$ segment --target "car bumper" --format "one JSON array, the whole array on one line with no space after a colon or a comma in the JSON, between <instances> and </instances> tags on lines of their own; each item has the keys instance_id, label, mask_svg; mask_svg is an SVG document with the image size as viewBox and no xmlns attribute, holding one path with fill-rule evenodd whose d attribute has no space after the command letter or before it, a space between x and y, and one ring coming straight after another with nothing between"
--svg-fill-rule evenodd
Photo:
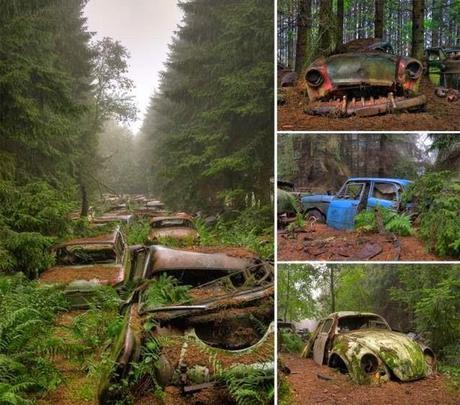
<instances>
[{"instance_id":1,"label":"car bumper","mask_svg":"<svg viewBox=\"0 0 460 405\"><path fill-rule=\"evenodd\" d=\"M316 103L306 109L305 112L311 115L320 115L342 117L347 117L355 115L362 117L371 116L401 111L424 106L427 100L425 95L421 95L409 98L403 97L394 97L391 92L387 97L383 97L357 100L354 99L350 100L345 96L341 99Z\"/></svg>"}]
</instances>

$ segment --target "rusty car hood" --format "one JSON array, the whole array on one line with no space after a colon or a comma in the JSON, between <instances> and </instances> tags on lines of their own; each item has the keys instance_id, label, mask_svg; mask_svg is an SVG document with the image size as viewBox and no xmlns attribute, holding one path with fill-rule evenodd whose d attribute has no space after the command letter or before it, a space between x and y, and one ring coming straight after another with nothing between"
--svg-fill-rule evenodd
<instances>
[{"instance_id":1,"label":"rusty car hood","mask_svg":"<svg viewBox=\"0 0 460 405\"><path fill-rule=\"evenodd\" d=\"M338 86L347 85L360 85L364 84L374 86L380 86L391 87L394 83L396 79L396 69L398 56L388 54L380 52L373 52L371 53L350 53L334 55L326 59L327 72L333 85Z\"/></svg>"},{"instance_id":2,"label":"rusty car hood","mask_svg":"<svg viewBox=\"0 0 460 405\"><path fill-rule=\"evenodd\" d=\"M39 281L56 284L68 284L79 281L94 281L95 284L104 285L109 285L113 286L121 283L124 279L124 267L120 264L101 264L97 265L60 266L55 266L50 268L40 275Z\"/></svg>"},{"instance_id":3,"label":"rusty car hood","mask_svg":"<svg viewBox=\"0 0 460 405\"><path fill-rule=\"evenodd\" d=\"M191 238L189 237L195 238L198 236L198 232L194 229L189 227L164 227L166 228L151 229L149 235L149 239L161 238L165 238L184 239Z\"/></svg>"},{"instance_id":4,"label":"rusty car hood","mask_svg":"<svg viewBox=\"0 0 460 405\"><path fill-rule=\"evenodd\" d=\"M347 348L345 354L347 357L351 357L350 353L356 354L356 352L369 350L379 357L392 372L400 381L409 381L418 379L428 375L429 371L425 361L423 352L418 343L408 337L404 334L395 332L388 330L370 329L358 330L350 332L342 333L335 337L333 345L333 349L338 347L343 349L344 344Z\"/></svg>"},{"instance_id":5,"label":"rusty car hood","mask_svg":"<svg viewBox=\"0 0 460 405\"><path fill-rule=\"evenodd\" d=\"M173 270L224 270L229 272L242 270L252 262L247 259L237 257L233 257L223 253L200 253L168 248L158 245L155 249L153 263L153 272Z\"/></svg>"}]
</instances>

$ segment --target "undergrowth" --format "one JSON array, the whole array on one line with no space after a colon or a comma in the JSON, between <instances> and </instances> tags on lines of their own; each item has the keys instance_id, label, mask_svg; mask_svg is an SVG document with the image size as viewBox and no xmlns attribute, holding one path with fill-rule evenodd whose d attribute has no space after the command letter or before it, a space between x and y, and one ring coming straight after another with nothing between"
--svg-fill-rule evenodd
<instances>
[{"instance_id":1,"label":"undergrowth","mask_svg":"<svg viewBox=\"0 0 460 405\"><path fill-rule=\"evenodd\" d=\"M170 304L185 304L191 302L191 298L188 292L190 288L190 286L179 284L178 280L171 276L166 274L161 274L159 278L153 281L146 290L143 295L143 301L146 306L151 307L158 307Z\"/></svg>"},{"instance_id":2,"label":"undergrowth","mask_svg":"<svg viewBox=\"0 0 460 405\"><path fill-rule=\"evenodd\" d=\"M208 225L202 220L197 220L195 224L199 233L201 246L233 246L246 248L256 253L262 258L268 260L273 259L274 253L273 249L274 244L273 212L270 206L259 209L252 208L237 214L219 219L217 223L213 225Z\"/></svg>"},{"instance_id":3,"label":"undergrowth","mask_svg":"<svg viewBox=\"0 0 460 405\"><path fill-rule=\"evenodd\" d=\"M403 213L398 213L389 209L378 207L380 213L382 218L384 227L386 231L394 233L401 236L408 236L413 234L414 232L412 228L410 215ZM376 216L377 215L376 211L364 210L355 216L355 228L360 231L365 232L374 232L378 231Z\"/></svg>"},{"instance_id":4,"label":"undergrowth","mask_svg":"<svg viewBox=\"0 0 460 405\"><path fill-rule=\"evenodd\" d=\"M452 175L449 171L428 173L415 182L404 197L407 200L411 200L415 201L419 217L419 232L420 236L425 242L429 250L440 256L445 256L460 257L460 183L452 179Z\"/></svg>"},{"instance_id":5,"label":"undergrowth","mask_svg":"<svg viewBox=\"0 0 460 405\"><path fill-rule=\"evenodd\" d=\"M280 350L284 352L293 353L298 353L302 352L303 348L304 348L305 344L300 337L296 334L290 331L281 329L279 332L279 336Z\"/></svg>"},{"instance_id":6,"label":"undergrowth","mask_svg":"<svg viewBox=\"0 0 460 405\"><path fill-rule=\"evenodd\" d=\"M21 274L13 276L0 276L0 404L30 404L29 396L34 393L43 392L56 387L60 383L60 378L48 355L56 349L49 346L52 327L57 312L67 308L67 303L62 293L54 287L38 287L35 282L30 282Z\"/></svg>"},{"instance_id":7,"label":"undergrowth","mask_svg":"<svg viewBox=\"0 0 460 405\"><path fill-rule=\"evenodd\" d=\"M272 368L255 368L247 366L239 365L222 371L219 377L220 381L224 382L227 387L230 394L235 401L237 405L267 405L273 402L274 398L274 377Z\"/></svg>"}]
</instances>

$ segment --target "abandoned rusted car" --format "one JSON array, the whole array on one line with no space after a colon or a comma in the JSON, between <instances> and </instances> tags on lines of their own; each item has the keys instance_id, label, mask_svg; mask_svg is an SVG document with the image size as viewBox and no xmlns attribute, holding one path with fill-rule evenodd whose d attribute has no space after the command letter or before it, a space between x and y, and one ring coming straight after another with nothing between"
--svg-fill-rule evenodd
<instances>
[{"instance_id":1,"label":"abandoned rusted car","mask_svg":"<svg viewBox=\"0 0 460 405\"><path fill-rule=\"evenodd\" d=\"M127 393L120 392L120 381L129 381L130 391L139 394L154 389L156 384L162 387L175 386L186 396L218 384L217 376L220 371L242 366L273 369L274 334L273 325L273 266L260 260L233 257L220 253L200 253L181 251L153 245L150 249L154 257L145 276L147 280L132 296L126 304L124 326L112 354L113 369L101 377L98 390L100 403L115 403ZM131 371L140 363L148 366L144 371L147 375L135 381L130 380Z\"/></svg>"},{"instance_id":2,"label":"abandoned rusted car","mask_svg":"<svg viewBox=\"0 0 460 405\"><path fill-rule=\"evenodd\" d=\"M125 213L120 213L114 212L116 213L107 213L97 216L92 219L90 223L94 226L98 227L99 226L103 226L107 224L118 224L131 225L135 222L136 216L132 214L124 212Z\"/></svg>"},{"instance_id":3,"label":"abandoned rusted car","mask_svg":"<svg viewBox=\"0 0 460 405\"><path fill-rule=\"evenodd\" d=\"M198 239L198 233L193 222L191 217L185 214L178 214L173 216L157 217L153 217L150 224L149 240L155 243L164 239L184 240L188 240L192 242Z\"/></svg>"},{"instance_id":4,"label":"abandoned rusted car","mask_svg":"<svg viewBox=\"0 0 460 405\"><path fill-rule=\"evenodd\" d=\"M98 287L105 285L117 288L122 286L126 279L130 277L132 263L137 247L129 249L121 232L117 230L110 234L90 238L76 239L55 246L52 250L55 260L55 265L42 273L39 279L42 283L57 284L65 286L64 293L73 308L87 308L90 301L94 298L94 294Z\"/></svg>"},{"instance_id":5,"label":"abandoned rusted car","mask_svg":"<svg viewBox=\"0 0 460 405\"><path fill-rule=\"evenodd\" d=\"M349 374L352 380L358 383L380 383L395 378L402 382L420 379L432 374L436 365L436 359L432 349L402 333L392 331L389 325L381 316L371 313L347 312L337 312L331 314L326 318L320 321L303 352L303 357L312 357L317 364L328 366Z\"/></svg>"},{"instance_id":6,"label":"abandoned rusted car","mask_svg":"<svg viewBox=\"0 0 460 405\"><path fill-rule=\"evenodd\" d=\"M333 228L341 230L350 229L354 228L354 218L358 212L365 209L370 210L380 207L397 211L401 210L401 198L402 194L412 182L406 179L353 177L348 179L335 195L324 194L303 196L301 199L302 208L305 215L310 218L314 218L319 222L325 222ZM406 204L405 209L410 211L412 204Z\"/></svg>"},{"instance_id":7,"label":"abandoned rusted car","mask_svg":"<svg viewBox=\"0 0 460 405\"><path fill-rule=\"evenodd\" d=\"M439 48L429 48L425 50L424 61L426 72L430 79L434 85L457 90L460 89L460 48Z\"/></svg>"},{"instance_id":8,"label":"abandoned rusted car","mask_svg":"<svg viewBox=\"0 0 460 405\"><path fill-rule=\"evenodd\" d=\"M426 103L426 97L419 94L419 86L423 71L422 63L416 59L398 55L394 55L390 45L378 39L365 39L352 41L342 46L338 53L328 57L320 57L311 64L306 71L305 78L310 104L305 112L314 115L331 115L339 117L345 117L353 115L362 116L371 116L401 110L409 110L422 109Z\"/></svg>"}]
</instances>

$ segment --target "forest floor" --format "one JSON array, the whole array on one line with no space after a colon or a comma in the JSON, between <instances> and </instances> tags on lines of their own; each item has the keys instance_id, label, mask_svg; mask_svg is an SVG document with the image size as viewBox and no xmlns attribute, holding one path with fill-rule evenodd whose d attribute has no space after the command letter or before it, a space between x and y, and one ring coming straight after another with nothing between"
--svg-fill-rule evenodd
<instances>
[{"instance_id":1,"label":"forest floor","mask_svg":"<svg viewBox=\"0 0 460 405\"><path fill-rule=\"evenodd\" d=\"M300 358L296 355L288 354L281 354L281 360L292 372L286 376L291 393L290 403L299 405L320 404L324 405L333 404L352 404L356 405L367 404L379 405L400 404L423 405L433 404L452 405L460 403L459 393L448 388L447 377L437 374L417 381L401 383L396 381L390 381L379 386L359 385L352 383L348 376L326 366L319 366L311 359ZM331 380L318 379L318 374L331 378Z\"/></svg>"},{"instance_id":2,"label":"forest floor","mask_svg":"<svg viewBox=\"0 0 460 405\"><path fill-rule=\"evenodd\" d=\"M294 87L280 88L279 90L284 96L284 104L278 106L278 130L283 131L382 131L386 130L399 131L418 131L422 132L439 130L444 131L460 130L460 122L458 118L460 114L460 100L453 102L448 102L446 98L440 98L434 94L434 85L424 76L421 85L421 92L426 95L427 99L426 111L415 113L399 113L368 117L335 118L323 116L314 116L306 114L304 110L308 102L305 89L301 83Z\"/></svg>"},{"instance_id":3,"label":"forest floor","mask_svg":"<svg viewBox=\"0 0 460 405\"><path fill-rule=\"evenodd\" d=\"M324 224L316 224L312 227L307 226L301 231L289 233L285 230L278 230L278 260L282 261L303 260L352 261L365 261L369 260L380 261L431 261L448 260L439 258L432 254L427 252L421 241L414 236L401 236L394 238L387 234L381 234L375 233L367 234L356 231L342 231L331 228Z\"/></svg>"},{"instance_id":4,"label":"forest floor","mask_svg":"<svg viewBox=\"0 0 460 405\"><path fill-rule=\"evenodd\" d=\"M52 357L53 364L61 375L62 381L55 390L47 392L45 396L37 400L37 405L49 405L53 404L66 405L86 405L94 403L95 391L95 382L89 377L87 372L82 367L80 362L75 360L70 359L60 354ZM53 332L53 337L58 338L69 344L75 343L70 330L72 323L76 317L85 312L80 310L74 310L59 314L55 322L55 328Z\"/></svg>"}]
</instances>

